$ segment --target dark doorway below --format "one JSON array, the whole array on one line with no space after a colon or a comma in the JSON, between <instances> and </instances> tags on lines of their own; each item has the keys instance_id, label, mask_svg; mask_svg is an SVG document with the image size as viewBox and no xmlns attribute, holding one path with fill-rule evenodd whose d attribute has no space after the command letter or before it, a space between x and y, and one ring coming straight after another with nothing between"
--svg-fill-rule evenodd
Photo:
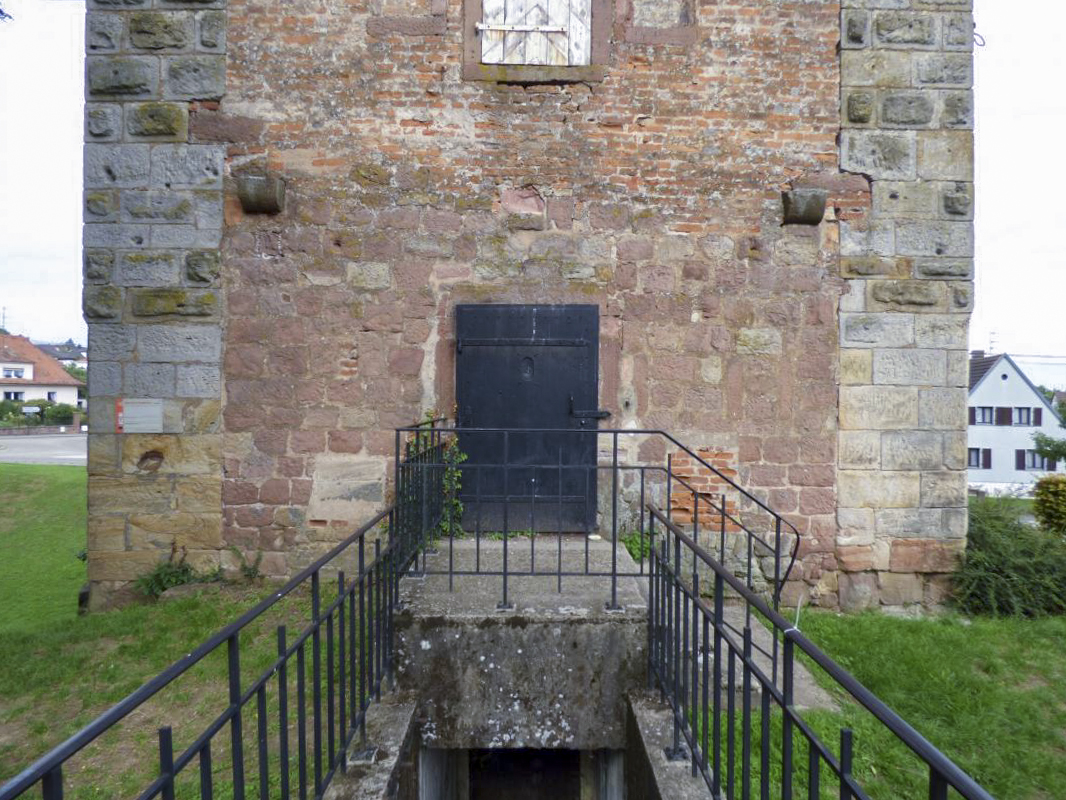
<instances>
[{"instance_id":1,"label":"dark doorway below","mask_svg":"<svg viewBox=\"0 0 1066 800\"><path fill-rule=\"evenodd\" d=\"M494 750L471 750L469 754L470 800L580 800L580 753L575 750L498 749Z\"/></svg>"}]
</instances>

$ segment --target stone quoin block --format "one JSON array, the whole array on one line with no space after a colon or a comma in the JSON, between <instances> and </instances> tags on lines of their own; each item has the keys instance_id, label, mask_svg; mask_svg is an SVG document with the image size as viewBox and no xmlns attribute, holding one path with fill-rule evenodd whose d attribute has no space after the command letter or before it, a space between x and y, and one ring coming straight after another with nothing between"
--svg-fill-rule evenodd
<instances>
[{"instance_id":1,"label":"stone quoin block","mask_svg":"<svg viewBox=\"0 0 1066 800\"><path fill-rule=\"evenodd\" d=\"M150 57L136 57L88 56L87 61L87 91L89 99L114 98L135 98L156 96L159 89L159 66L158 59Z\"/></svg>"}]
</instances>

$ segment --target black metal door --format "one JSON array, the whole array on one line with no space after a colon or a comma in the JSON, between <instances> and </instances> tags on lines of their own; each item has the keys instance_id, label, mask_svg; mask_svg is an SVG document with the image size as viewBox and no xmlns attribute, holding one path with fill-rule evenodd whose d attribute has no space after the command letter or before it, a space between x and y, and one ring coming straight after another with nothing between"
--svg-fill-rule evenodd
<instances>
[{"instance_id":1,"label":"black metal door","mask_svg":"<svg viewBox=\"0 0 1066 800\"><path fill-rule=\"evenodd\" d=\"M591 531L596 521L596 413L598 402L598 307L593 305L460 305L456 307L458 421L461 429L506 428L508 433L461 432L459 445L468 457L463 479L464 527L479 525L482 531L500 531L505 523L509 531ZM565 429L550 434L542 429Z\"/></svg>"}]
</instances>

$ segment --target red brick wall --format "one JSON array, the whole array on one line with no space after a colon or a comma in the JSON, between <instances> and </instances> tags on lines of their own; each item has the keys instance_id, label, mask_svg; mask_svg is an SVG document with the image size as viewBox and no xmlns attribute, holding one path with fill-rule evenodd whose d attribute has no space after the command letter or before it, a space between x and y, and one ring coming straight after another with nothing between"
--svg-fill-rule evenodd
<instances>
[{"instance_id":1,"label":"red brick wall","mask_svg":"<svg viewBox=\"0 0 1066 800\"><path fill-rule=\"evenodd\" d=\"M839 128L838 5L750 0L699 3L696 44L643 44L626 41L627 4L619 0L609 70L603 83L524 86L461 81L460 0L449 0L445 24L394 26L438 35L383 34L374 0L230 1L227 94L220 108L200 107L190 125L200 141L229 141L229 171L266 167L287 179L288 205L280 216L243 216L234 198L228 201L225 243L225 539L235 545L269 551L263 567L280 573L358 520L348 517L376 503L373 479L349 505L309 502L324 465L367 464L383 478L397 425L409 423L430 406L450 411L453 402L452 309L456 302L591 302L601 305L601 405L614 413L613 423L665 428L694 445L730 449L741 483L760 490L805 533L833 543L837 399L837 232L832 213L820 227L781 227L781 191L794 184L827 186L833 207L865 206L865 181L838 175L836 138ZM388 14L423 17L433 11L428 0L390 0ZM543 201L526 200L522 214L509 191L531 185ZM815 548L810 570L821 569L822 553Z\"/></svg>"}]
</instances>

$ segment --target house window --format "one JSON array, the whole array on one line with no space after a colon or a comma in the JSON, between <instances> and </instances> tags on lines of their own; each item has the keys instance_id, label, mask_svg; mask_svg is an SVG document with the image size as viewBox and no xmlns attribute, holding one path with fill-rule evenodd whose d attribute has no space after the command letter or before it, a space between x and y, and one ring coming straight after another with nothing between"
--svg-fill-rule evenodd
<instances>
[{"instance_id":1,"label":"house window","mask_svg":"<svg viewBox=\"0 0 1066 800\"><path fill-rule=\"evenodd\" d=\"M22 368L5 367L3 370L3 378L11 378L22 379L24 376L24 369Z\"/></svg>"},{"instance_id":2,"label":"house window","mask_svg":"<svg viewBox=\"0 0 1066 800\"><path fill-rule=\"evenodd\" d=\"M56 402L57 396L57 392L53 391L48 391L46 399L51 402Z\"/></svg>"},{"instance_id":3,"label":"house window","mask_svg":"<svg viewBox=\"0 0 1066 800\"><path fill-rule=\"evenodd\" d=\"M614 0L464 0L464 32L463 75L464 79L526 83L599 81L605 78L613 20Z\"/></svg>"},{"instance_id":4,"label":"house window","mask_svg":"<svg viewBox=\"0 0 1066 800\"><path fill-rule=\"evenodd\" d=\"M1018 426L1031 426L1031 408L1015 407L1013 411L1013 415L1012 424Z\"/></svg>"},{"instance_id":5,"label":"house window","mask_svg":"<svg viewBox=\"0 0 1066 800\"><path fill-rule=\"evenodd\" d=\"M986 448L968 448L968 467L975 469L991 469L992 464L991 455L991 450Z\"/></svg>"},{"instance_id":6,"label":"house window","mask_svg":"<svg viewBox=\"0 0 1066 800\"><path fill-rule=\"evenodd\" d=\"M993 411L993 407L977 407L976 414L976 424L985 425L992 425L994 421Z\"/></svg>"},{"instance_id":7,"label":"house window","mask_svg":"<svg viewBox=\"0 0 1066 800\"><path fill-rule=\"evenodd\" d=\"M20 391L4 391L4 400L16 401L20 402L24 400L24 392Z\"/></svg>"},{"instance_id":8,"label":"house window","mask_svg":"<svg viewBox=\"0 0 1066 800\"><path fill-rule=\"evenodd\" d=\"M1030 471L1034 470L1041 471L1052 469L1056 467L1049 467L1048 461L1033 450L1016 450L1016 469Z\"/></svg>"}]
</instances>

